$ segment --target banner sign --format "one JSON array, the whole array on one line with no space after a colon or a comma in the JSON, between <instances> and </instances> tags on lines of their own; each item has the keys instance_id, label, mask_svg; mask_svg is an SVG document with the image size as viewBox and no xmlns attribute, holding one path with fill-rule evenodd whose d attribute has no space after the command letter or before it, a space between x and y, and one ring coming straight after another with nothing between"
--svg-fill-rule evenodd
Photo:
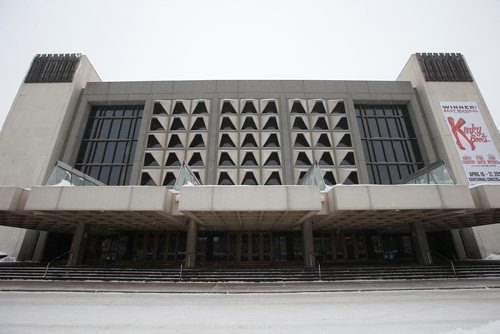
<instances>
[{"instance_id":1,"label":"banner sign","mask_svg":"<svg viewBox=\"0 0 500 334\"><path fill-rule=\"evenodd\" d=\"M478 108L476 102L440 102L442 110L446 119L447 123L458 152L470 186L487 183L500 183L500 157Z\"/></svg>"}]
</instances>

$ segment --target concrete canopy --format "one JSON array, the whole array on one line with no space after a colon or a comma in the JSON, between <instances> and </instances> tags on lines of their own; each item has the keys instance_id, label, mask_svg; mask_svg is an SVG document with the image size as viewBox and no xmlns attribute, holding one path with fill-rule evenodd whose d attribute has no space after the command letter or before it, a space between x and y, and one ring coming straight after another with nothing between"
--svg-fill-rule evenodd
<instances>
[{"instance_id":1,"label":"concrete canopy","mask_svg":"<svg viewBox=\"0 0 500 334\"><path fill-rule=\"evenodd\" d=\"M69 187L35 186L30 190L17 187L0 187L0 225L66 233L72 232L79 223L87 223L90 229L102 231L125 230L186 230L186 221L189 217L206 229L251 231L256 230L289 230L295 228L307 219L312 219L314 230L344 230L381 229L391 231L407 231L409 223L416 222L422 223L427 231L444 230L490 224L500 222L500 185L482 185L470 189L463 185L337 185L325 192L320 192L318 187L312 186L183 186L177 194L166 187L130 186L108 187Z\"/></svg>"},{"instance_id":2,"label":"concrete canopy","mask_svg":"<svg viewBox=\"0 0 500 334\"><path fill-rule=\"evenodd\" d=\"M195 187L182 187L179 196L179 211L196 221L208 229L235 230L284 230L293 228L322 209L321 194L318 187L314 186L199 186Z\"/></svg>"},{"instance_id":3,"label":"concrete canopy","mask_svg":"<svg viewBox=\"0 0 500 334\"><path fill-rule=\"evenodd\" d=\"M382 229L394 231L407 231L409 222L421 222L429 231L436 230L445 230L480 225L477 221L471 220L470 216L478 211L468 187L463 185L335 185L326 195L327 206L314 221L313 228L318 229L346 229L350 230L371 229ZM490 221L482 223L487 224L494 223Z\"/></svg>"},{"instance_id":4,"label":"concrete canopy","mask_svg":"<svg viewBox=\"0 0 500 334\"><path fill-rule=\"evenodd\" d=\"M162 230L185 229L185 219L171 216L173 196L171 192L165 187L122 186L118 187L68 187L34 186L27 195L24 205L20 204L16 211L2 210L1 224L9 226L66 233L72 232L79 223L87 223L90 229L99 230ZM9 188L1 187L2 192L9 192ZM2 204L5 198L2 196Z\"/></svg>"}]
</instances>

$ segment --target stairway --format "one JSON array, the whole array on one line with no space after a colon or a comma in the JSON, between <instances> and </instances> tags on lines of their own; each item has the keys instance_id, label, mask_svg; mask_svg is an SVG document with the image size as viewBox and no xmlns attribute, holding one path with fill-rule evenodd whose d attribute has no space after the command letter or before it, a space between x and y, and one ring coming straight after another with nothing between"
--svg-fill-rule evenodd
<instances>
[{"instance_id":1,"label":"stairway","mask_svg":"<svg viewBox=\"0 0 500 334\"><path fill-rule=\"evenodd\" d=\"M320 279L318 268L311 270L300 267L278 268L226 268L222 269L210 268L183 269L181 278L180 268L159 269L113 268L85 267L51 267L44 279L45 267L37 266L8 265L2 264L0 268L0 280L57 280L80 281L86 280L95 281L136 281L159 282L270 282L297 281L316 281ZM321 280L326 281L355 280L404 280L427 279L441 279L456 278L449 265L420 266L416 265L395 266L383 265L378 266L330 266L322 267L321 274ZM457 278L500 278L500 263L460 263L455 266Z\"/></svg>"}]
</instances>

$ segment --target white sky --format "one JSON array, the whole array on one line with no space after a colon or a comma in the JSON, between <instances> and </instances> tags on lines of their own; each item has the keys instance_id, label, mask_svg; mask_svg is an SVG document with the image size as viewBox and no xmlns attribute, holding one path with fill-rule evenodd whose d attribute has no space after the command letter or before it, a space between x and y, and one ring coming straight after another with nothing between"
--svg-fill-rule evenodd
<instances>
[{"instance_id":1,"label":"white sky","mask_svg":"<svg viewBox=\"0 0 500 334\"><path fill-rule=\"evenodd\" d=\"M417 52L459 52L464 54L498 128L500 124L500 95L498 83L500 76L500 0L439 0L295 1L291 0L211 1L185 1L109 0L52 1L0 0L0 41L3 46L0 55L0 124L2 124L29 66L34 54L79 52L87 55L104 81L223 79L294 79L395 80L410 54Z\"/></svg>"}]
</instances>

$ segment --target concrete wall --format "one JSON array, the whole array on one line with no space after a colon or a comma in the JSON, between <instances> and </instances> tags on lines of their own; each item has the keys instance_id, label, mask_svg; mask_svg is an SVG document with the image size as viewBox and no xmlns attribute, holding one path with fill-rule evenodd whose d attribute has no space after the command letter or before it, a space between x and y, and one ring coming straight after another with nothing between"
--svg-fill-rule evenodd
<instances>
[{"instance_id":1,"label":"concrete wall","mask_svg":"<svg viewBox=\"0 0 500 334\"><path fill-rule=\"evenodd\" d=\"M98 74L85 56L81 56L80 62L71 83L22 83L0 133L0 185L7 185L25 187L29 188L33 185L41 185L45 180L59 158L66 141L66 137L82 90L89 81L100 81ZM18 256L26 235L26 230L8 228L0 226L0 250L14 256ZM33 234L30 239L38 239Z\"/></svg>"},{"instance_id":2,"label":"concrete wall","mask_svg":"<svg viewBox=\"0 0 500 334\"><path fill-rule=\"evenodd\" d=\"M194 81L132 82L101 82L89 83L83 92L76 117L68 138L68 143L63 156L63 161L74 165L91 105L100 105L134 103L144 103L144 112L134 162L131 184L139 184L149 126L152 116L154 100L188 100L205 99L209 102L210 108L206 163L204 167L205 179L203 184L216 184L218 168L219 111L223 99L239 100L241 105L242 99L276 99L279 116L283 184L292 185L296 183L294 172L294 152L292 138L293 134L290 129L289 99L303 99L306 104L314 99L340 99L344 100L352 138L354 152L357 163L352 169L357 170L360 183L369 183L354 110L354 103L395 104L407 105L414 125L425 163L427 164L435 161L437 157L422 114L416 94L409 82L371 81L304 81L258 80L250 81L242 80L240 81ZM160 174L161 168L155 167L149 169Z\"/></svg>"},{"instance_id":3,"label":"concrete wall","mask_svg":"<svg viewBox=\"0 0 500 334\"><path fill-rule=\"evenodd\" d=\"M440 106L440 101L471 101L476 102L497 150L500 151L500 136L485 102L475 81L469 82L426 82L416 55L412 55L396 80L401 81L410 81L416 90L431 134L431 138L435 145L439 158L443 160L455 178L458 184L468 185L467 178L457 151L455 142L449 129ZM500 251L500 224L471 228L477 244L483 258L491 253ZM471 240L465 240L465 244L470 244ZM462 236L471 234L462 232Z\"/></svg>"}]
</instances>

